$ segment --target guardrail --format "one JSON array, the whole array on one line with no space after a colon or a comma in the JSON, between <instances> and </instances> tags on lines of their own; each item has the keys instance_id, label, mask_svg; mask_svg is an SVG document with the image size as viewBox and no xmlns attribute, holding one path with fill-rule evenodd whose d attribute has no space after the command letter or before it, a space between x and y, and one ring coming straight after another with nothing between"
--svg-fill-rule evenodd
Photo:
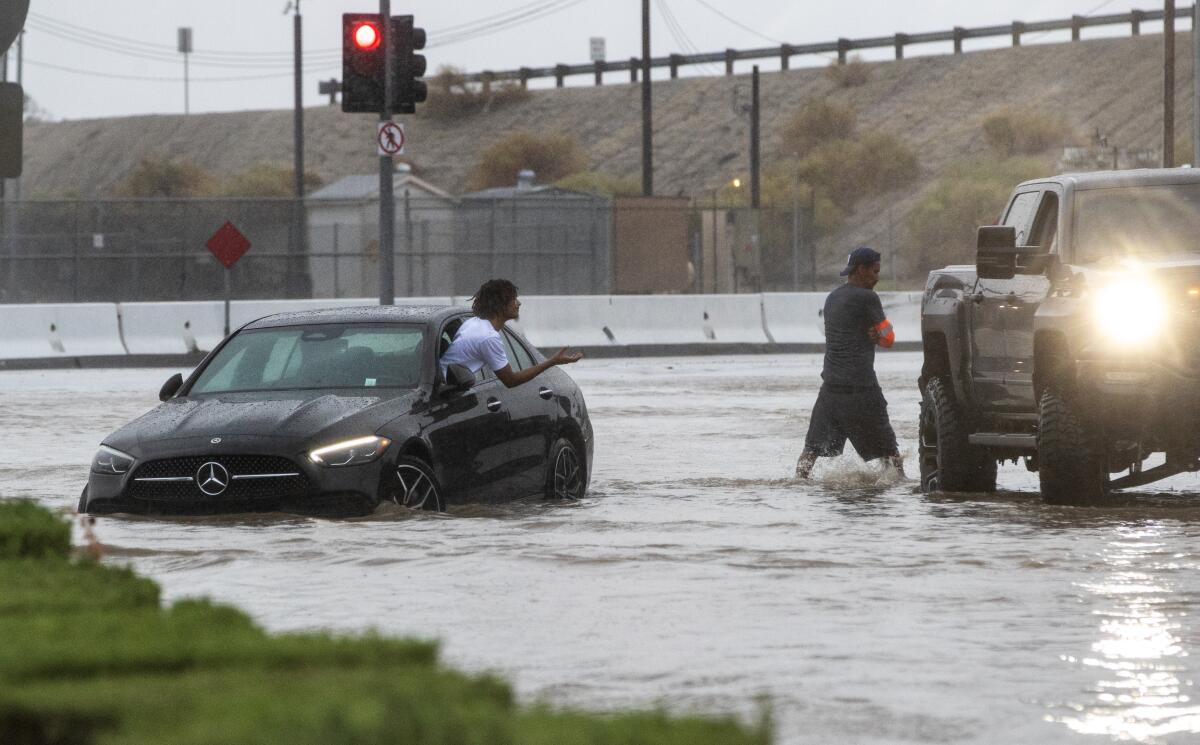
<instances>
[{"instance_id":1,"label":"guardrail","mask_svg":"<svg viewBox=\"0 0 1200 745\"><path fill-rule=\"evenodd\" d=\"M764 352L815 352L824 349L822 309L827 292L720 295L523 296L523 319L515 324L539 349L554 350L564 345L579 348L592 356L629 356ZM223 304L219 301L161 303L0 305L0 369L39 367L87 367L195 363L223 337ZM290 311L378 304L375 299L234 301L231 305L232 328L264 315ZM886 314L895 323L900 349L920 348L920 292L880 292ZM397 304L469 304L469 298L398 298Z\"/></svg>"},{"instance_id":2,"label":"guardrail","mask_svg":"<svg viewBox=\"0 0 1200 745\"><path fill-rule=\"evenodd\" d=\"M952 42L954 54L963 54L963 42L970 39L1010 37L1014 47L1020 46L1023 34L1070 30L1074 41L1079 41L1084 28L1129 24L1133 36L1139 35L1142 23L1165 20L1165 10L1133 10L1126 13L1087 16L1075 15L1067 19L1032 22L1014 21L1008 24L969 28L955 27L947 31L892 35L854 39L842 38L832 41L799 45L783 44L779 46L739 50L733 49L699 54L650 57L651 68L669 68L671 79L677 78L679 69L690 65L724 63L726 75L732 75L737 61L779 58L782 69L789 70L789 61L794 56L837 53L839 64L845 64L850 51L893 47L896 59L903 59L905 47L917 44ZM530 80L554 77L557 87L563 87L566 77L589 74L594 76L595 86L604 85L603 75L608 72L629 71L631 82L637 82L642 63L640 58L632 57L626 61L598 62L569 65L561 64L545 67L524 67L500 71L486 70L465 75L466 81L486 84L505 81L519 81L524 88ZM1175 8L1175 19L1193 17L1194 6Z\"/></svg>"}]
</instances>

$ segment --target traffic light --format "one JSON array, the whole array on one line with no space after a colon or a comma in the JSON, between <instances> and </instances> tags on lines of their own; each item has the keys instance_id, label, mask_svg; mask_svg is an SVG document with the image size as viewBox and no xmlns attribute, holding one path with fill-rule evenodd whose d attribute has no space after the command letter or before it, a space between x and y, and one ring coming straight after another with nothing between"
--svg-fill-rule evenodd
<instances>
[{"instance_id":1,"label":"traffic light","mask_svg":"<svg viewBox=\"0 0 1200 745\"><path fill-rule=\"evenodd\" d=\"M396 113L415 113L415 105L425 101L427 96L427 86L420 78L425 75L427 63L425 56L414 52L424 48L426 43L426 34L425 29L414 27L413 15L392 17L394 61L393 108Z\"/></svg>"},{"instance_id":2,"label":"traffic light","mask_svg":"<svg viewBox=\"0 0 1200 745\"><path fill-rule=\"evenodd\" d=\"M18 178L22 171L22 160L23 116L24 98L22 85L4 82L0 84L0 178Z\"/></svg>"},{"instance_id":3,"label":"traffic light","mask_svg":"<svg viewBox=\"0 0 1200 745\"><path fill-rule=\"evenodd\" d=\"M348 13L343 15L343 50L342 111L347 112L380 112L383 104L385 85L385 51L383 41L382 16L378 14Z\"/></svg>"}]
</instances>

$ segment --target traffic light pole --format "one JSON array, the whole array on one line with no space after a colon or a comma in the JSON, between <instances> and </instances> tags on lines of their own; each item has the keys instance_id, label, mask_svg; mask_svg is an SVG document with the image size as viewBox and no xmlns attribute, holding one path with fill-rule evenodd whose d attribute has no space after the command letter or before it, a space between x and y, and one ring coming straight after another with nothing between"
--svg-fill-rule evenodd
<instances>
[{"instance_id":1,"label":"traffic light pole","mask_svg":"<svg viewBox=\"0 0 1200 745\"><path fill-rule=\"evenodd\" d=\"M394 305L395 299L394 286L394 215L395 205L393 191L393 162L391 156L383 155L379 158L380 177L379 186L379 248L380 270L380 305ZM379 121L388 122L392 121L391 110L392 92L395 84L391 62L393 39L390 8L390 0L380 0L381 30L385 64L384 92Z\"/></svg>"}]
</instances>

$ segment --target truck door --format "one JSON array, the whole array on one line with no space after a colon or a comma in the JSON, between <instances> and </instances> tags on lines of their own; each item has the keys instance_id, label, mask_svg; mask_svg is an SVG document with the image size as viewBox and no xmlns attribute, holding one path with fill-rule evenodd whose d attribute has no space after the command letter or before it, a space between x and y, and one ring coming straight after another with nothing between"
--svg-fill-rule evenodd
<instances>
[{"instance_id":1,"label":"truck door","mask_svg":"<svg viewBox=\"0 0 1200 745\"><path fill-rule=\"evenodd\" d=\"M1019 255L1006 312L1005 335L1008 359L1008 369L1006 373L1006 394L1013 408L1023 411L1037 410L1033 384L1034 348L1034 315L1050 291L1050 279L1046 270L1047 262L1041 252L1058 253L1058 234L1061 196L1056 186L1048 186L1042 193L1029 231L1023 243L1018 229L1018 245L1039 249L1027 255Z\"/></svg>"},{"instance_id":2,"label":"truck door","mask_svg":"<svg viewBox=\"0 0 1200 745\"><path fill-rule=\"evenodd\" d=\"M1006 386L1006 375L1011 367L1006 341L1006 319L1014 289L1015 279L977 279L970 297L971 353L971 372L973 392L979 406L985 409L1005 409L1012 405ZM1006 211L1002 224L1016 228L1018 246L1026 240L1040 194L1035 188L1015 194Z\"/></svg>"}]
</instances>

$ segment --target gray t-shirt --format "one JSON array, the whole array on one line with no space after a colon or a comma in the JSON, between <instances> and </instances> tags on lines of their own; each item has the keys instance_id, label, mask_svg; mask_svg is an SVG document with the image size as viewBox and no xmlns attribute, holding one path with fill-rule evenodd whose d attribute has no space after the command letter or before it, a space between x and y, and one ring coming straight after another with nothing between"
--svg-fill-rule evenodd
<instances>
[{"instance_id":1,"label":"gray t-shirt","mask_svg":"<svg viewBox=\"0 0 1200 745\"><path fill-rule=\"evenodd\" d=\"M845 284L831 292L826 299L823 312L826 343L822 378L826 383L857 386L877 386L878 382L874 371L875 343L868 334L868 330L886 319L879 296L874 291L849 284Z\"/></svg>"}]
</instances>

